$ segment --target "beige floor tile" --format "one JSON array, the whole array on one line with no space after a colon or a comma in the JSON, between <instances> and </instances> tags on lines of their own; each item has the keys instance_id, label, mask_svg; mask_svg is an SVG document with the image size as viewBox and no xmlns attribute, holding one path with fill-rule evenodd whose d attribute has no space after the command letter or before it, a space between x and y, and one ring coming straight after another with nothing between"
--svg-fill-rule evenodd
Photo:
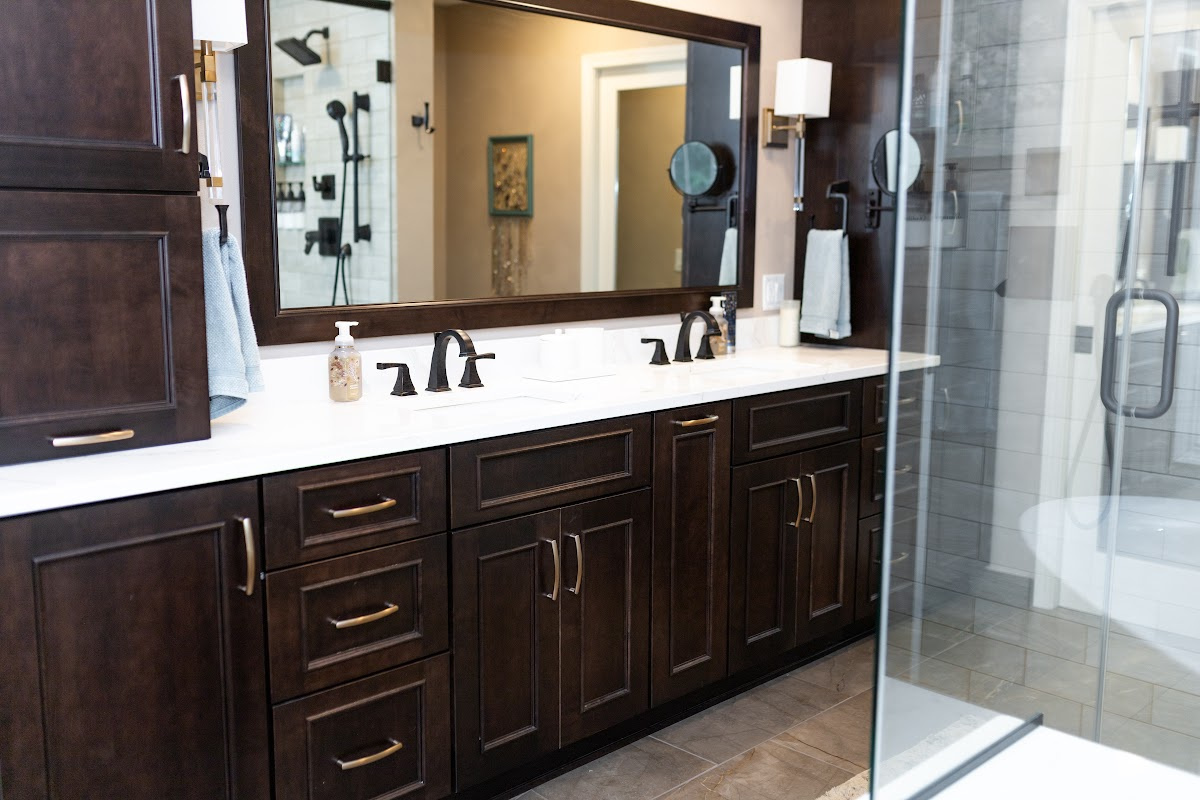
<instances>
[{"instance_id":1,"label":"beige floor tile","mask_svg":"<svg viewBox=\"0 0 1200 800\"><path fill-rule=\"evenodd\" d=\"M743 752L842 701L844 697L835 691L809 683L793 674L770 682L682 721L655 734L656 738L717 763Z\"/></svg>"},{"instance_id":2,"label":"beige floor tile","mask_svg":"<svg viewBox=\"0 0 1200 800\"><path fill-rule=\"evenodd\" d=\"M1150 722L1155 726L1167 729L1194 737L1200 737L1200 696L1161 687L1154 687L1153 707Z\"/></svg>"},{"instance_id":3,"label":"beige floor tile","mask_svg":"<svg viewBox=\"0 0 1200 800\"><path fill-rule=\"evenodd\" d=\"M853 696L872 688L874 684L875 654L874 638L868 638L798 670L793 674L808 682L833 690L847 697Z\"/></svg>"},{"instance_id":4,"label":"beige floor tile","mask_svg":"<svg viewBox=\"0 0 1200 800\"><path fill-rule=\"evenodd\" d=\"M1098 669L1076 662L1030 651L1027 657L1024 684L1029 687L1089 706L1095 705L1098 688L1099 673ZM1148 720L1154 688L1151 684L1116 673L1109 672L1105 684L1105 710L1129 718Z\"/></svg>"},{"instance_id":5,"label":"beige floor tile","mask_svg":"<svg viewBox=\"0 0 1200 800\"><path fill-rule=\"evenodd\" d=\"M1200 772L1200 739L1135 720L1112 718L1105 713L1101 736L1102 743L1143 756L1152 760L1193 772Z\"/></svg>"},{"instance_id":6,"label":"beige floor tile","mask_svg":"<svg viewBox=\"0 0 1200 800\"><path fill-rule=\"evenodd\" d=\"M870 758L872 719L872 692L864 692L790 729L771 741L852 772L856 773L868 767Z\"/></svg>"},{"instance_id":7,"label":"beige floor tile","mask_svg":"<svg viewBox=\"0 0 1200 800\"><path fill-rule=\"evenodd\" d=\"M966 701L969 693L969 682L970 670L934 658L920 662L916 667L901 675L901 679L932 690L944 695Z\"/></svg>"},{"instance_id":8,"label":"beige floor tile","mask_svg":"<svg viewBox=\"0 0 1200 800\"><path fill-rule=\"evenodd\" d=\"M1074 735L1079 735L1083 716L1082 704L1015 683L979 673L972 673L968 701L987 708L1025 720L1031 719L1040 712L1044 717L1044 724L1048 727Z\"/></svg>"},{"instance_id":9,"label":"beige floor tile","mask_svg":"<svg viewBox=\"0 0 1200 800\"><path fill-rule=\"evenodd\" d=\"M1088 643L1088 627L1079 623L1030 611L1018 610L1003 620L977 631L991 638L1050 655L1080 662L1084 661Z\"/></svg>"},{"instance_id":10,"label":"beige floor tile","mask_svg":"<svg viewBox=\"0 0 1200 800\"><path fill-rule=\"evenodd\" d=\"M893 623L888 632L888 645L910 650L928 657L934 657L971 637L972 633L928 620L919 620L912 617Z\"/></svg>"},{"instance_id":11,"label":"beige floor tile","mask_svg":"<svg viewBox=\"0 0 1200 800\"><path fill-rule=\"evenodd\" d=\"M846 771L774 742L766 742L708 772L664 796L664 800L696 800L700 798L726 798L730 800L814 800L830 789L851 779L857 772Z\"/></svg>"},{"instance_id":12,"label":"beige floor tile","mask_svg":"<svg viewBox=\"0 0 1200 800\"><path fill-rule=\"evenodd\" d=\"M940 660L977 672L1016 683L1021 683L1024 673L1025 649L1014 645L982 636L974 636L939 655Z\"/></svg>"},{"instance_id":13,"label":"beige floor tile","mask_svg":"<svg viewBox=\"0 0 1200 800\"><path fill-rule=\"evenodd\" d=\"M548 800L647 800L672 789L713 767L712 763L652 738L647 737L537 787L536 791Z\"/></svg>"}]
</instances>

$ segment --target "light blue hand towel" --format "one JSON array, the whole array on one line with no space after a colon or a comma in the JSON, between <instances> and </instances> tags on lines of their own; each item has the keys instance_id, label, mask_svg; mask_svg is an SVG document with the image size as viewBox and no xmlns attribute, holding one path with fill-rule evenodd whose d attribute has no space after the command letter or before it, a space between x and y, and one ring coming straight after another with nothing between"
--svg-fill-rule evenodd
<instances>
[{"instance_id":1,"label":"light blue hand towel","mask_svg":"<svg viewBox=\"0 0 1200 800\"><path fill-rule=\"evenodd\" d=\"M808 235L800 326L800 331L829 339L841 339L851 335L850 314L850 290L848 240L843 231L811 230Z\"/></svg>"},{"instance_id":2,"label":"light blue hand towel","mask_svg":"<svg viewBox=\"0 0 1200 800\"><path fill-rule=\"evenodd\" d=\"M738 228L729 226L726 231L723 243L720 265L718 284L722 286L733 285L737 283L738 249Z\"/></svg>"},{"instance_id":3,"label":"light blue hand towel","mask_svg":"<svg viewBox=\"0 0 1200 800\"><path fill-rule=\"evenodd\" d=\"M202 231L210 408L210 418L214 419L244 406L248 393L264 390L258 347L250 313L245 270L238 242L231 236L221 246L219 229Z\"/></svg>"}]
</instances>

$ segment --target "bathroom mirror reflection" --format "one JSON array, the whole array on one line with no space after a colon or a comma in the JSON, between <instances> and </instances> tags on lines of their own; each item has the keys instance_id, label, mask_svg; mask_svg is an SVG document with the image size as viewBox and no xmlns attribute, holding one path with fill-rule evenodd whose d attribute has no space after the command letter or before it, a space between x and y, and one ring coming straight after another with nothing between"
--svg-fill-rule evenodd
<instances>
[{"instance_id":1,"label":"bathroom mirror reflection","mask_svg":"<svg viewBox=\"0 0 1200 800\"><path fill-rule=\"evenodd\" d=\"M737 275L737 264L721 266L724 241L737 227L743 50L657 34L458 0L425 0L403 3L269 0L270 26L279 305L290 308L715 286L721 275ZM697 203L675 192L667 171L677 147L688 140L701 142L724 154L721 179Z\"/></svg>"}]
</instances>

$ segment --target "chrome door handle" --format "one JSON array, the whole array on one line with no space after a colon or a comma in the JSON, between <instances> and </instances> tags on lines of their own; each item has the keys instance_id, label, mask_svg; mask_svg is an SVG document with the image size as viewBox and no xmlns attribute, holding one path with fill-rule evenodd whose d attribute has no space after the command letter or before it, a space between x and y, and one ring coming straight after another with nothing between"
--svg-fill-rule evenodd
<instances>
[{"instance_id":1,"label":"chrome door handle","mask_svg":"<svg viewBox=\"0 0 1200 800\"><path fill-rule=\"evenodd\" d=\"M542 541L549 544L552 550L553 561L554 565L554 581L553 588L550 594L542 594L553 601L557 601L559 594L561 583L561 562L559 549L557 541L553 539L543 539Z\"/></svg>"},{"instance_id":2,"label":"chrome door handle","mask_svg":"<svg viewBox=\"0 0 1200 800\"><path fill-rule=\"evenodd\" d=\"M184 155L190 153L190 140L192 136L192 101L190 96L188 78L187 74L177 74L173 79L179 83L182 112L182 137L181 145L176 150Z\"/></svg>"},{"instance_id":3,"label":"chrome door handle","mask_svg":"<svg viewBox=\"0 0 1200 800\"><path fill-rule=\"evenodd\" d=\"M388 757L393 754L401 750L404 746L402 742L389 738L390 745L374 754L353 760L345 761L340 758L334 758L335 761L343 771L350 770L371 764Z\"/></svg>"},{"instance_id":4,"label":"chrome door handle","mask_svg":"<svg viewBox=\"0 0 1200 800\"><path fill-rule=\"evenodd\" d=\"M397 612L399 606L386 601L385 606L382 610L368 614L356 617L343 619L331 619L330 621L337 630L354 627L366 624L383 619Z\"/></svg>"},{"instance_id":5,"label":"chrome door handle","mask_svg":"<svg viewBox=\"0 0 1200 800\"><path fill-rule=\"evenodd\" d=\"M397 500L392 498L383 497L381 501L374 504L346 509L324 509L332 518L337 519L365 515L388 509L397 505Z\"/></svg>"},{"instance_id":6,"label":"chrome door handle","mask_svg":"<svg viewBox=\"0 0 1200 800\"><path fill-rule=\"evenodd\" d=\"M255 538L252 520L248 517L239 517L243 532L246 561L246 580L242 589L247 596L252 596L254 592L257 578L257 560Z\"/></svg>"},{"instance_id":7,"label":"chrome door handle","mask_svg":"<svg viewBox=\"0 0 1200 800\"><path fill-rule=\"evenodd\" d=\"M577 561L577 573L574 588L569 587L566 589L576 595L581 595L584 571L584 558L582 542L582 538L580 534L571 534L567 535L574 541Z\"/></svg>"},{"instance_id":8,"label":"chrome door handle","mask_svg":"<svg viewBox=\"0 0 1200 800\"><path fill-rule=\"evenodd\" d=\"M689 420L677 420L673 422L677 427L687 428L703 426L715 423L721 418L717 415L710 415L704 418Z\"/></svg>"},{"instance_id":9,"label":"chrome door handle","mask_svg":"<svg viewBox=\"0 0 1200 800\"><path fill-rule=\"evenodd\" d=\"M131 429L122 429L98 434L58 437L52 437L50 442L53 447L72 447L107 443L125 440L133 438L136 433Z\"/></svg>"},{"instance_id":10,"label":"chrome door handle","mask_svg":"<svg viewBox=\"0 0 1200 800\"><path fill-rule=\"evenodd\" d=\"M818 499L815 473L809 473L807 476L809 480L812 499L809 516L803 520L810 524L814 524L816 515Z\"/></svg>"},{"instance_id":11,"label":"chrome door handle","mask_svg":"<svg viewBox=\"0 0 1200 800\"><path fill-rule=\"evenodd\" d=\"M797 477L788 479L795 485L797 504L797 510L794 522L787 523L790 527L799 528L803 519L802 515L803 507L803 495L801 478Z\"/></svg>"}]
</instances>

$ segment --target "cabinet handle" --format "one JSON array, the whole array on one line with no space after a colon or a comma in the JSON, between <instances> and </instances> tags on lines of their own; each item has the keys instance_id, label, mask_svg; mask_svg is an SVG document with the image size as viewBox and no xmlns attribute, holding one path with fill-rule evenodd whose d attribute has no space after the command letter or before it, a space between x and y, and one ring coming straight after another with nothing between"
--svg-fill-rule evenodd
<instances>
[{"instance_id":1,"label":"cabinet handle","mask_svg":"<svg viewBox=\"0 0 1200 800\"><path fill-rule=\"evenodd\" d=\"M340 758L334 758L335 761L343 771L351 770L374 763L390 756L401 750L404 746L402 742L389 738L389 746L371 755L348 761L344 761Z\"/></svg>"},{"instance_id":2,"label":"cabinet handle","mask_svg":"<svg viewBox=\"0 0 1200 800\"><path fill-rule=\"evenodd\" d=\"M900 475L906 474L911 472L913 468L911 464L909 464L895 470L895 474Z\"/></svg>"},{"instance_id":3,"label":"cabinet handle","mask_svg":"<svg viewBox=\"0 0 1200 800\"><path fill-rule=\"evenodd\" d=\"M960 145L962 134L964 129L965 117L964 105L962 99L957 99L956 103L958 120L956 136L953 145L956 146Z\"/></svg>"},{"instance_id":4,"label":"cabinet handle","mask_svg":"<svg viewBox=\"0 0 1200 800\"><path fill-rule=\"evenodd\" d=\"M389 509L397 505L397 499L384 497L380 502L369 505L346 509L324 509L333 519L339 519L358 516L365 515Z\"/></svg>"},{"instance_id":5,"label":"cabinet handle","mask_svg":"<svg viewBox=\"0 0 1200 800\"><path fill-rule=\"evenodd\" d=\"M796 490L797 508L796 519L792 522L788 523L790 526L798 529L802 521L803 501L803 495L801 479L797 477L788 479L794 484Z\"/></svg>"},{"instance_id":6,"label":"cabinet handle","mask_svg":"<svg viewBox=\"0 0 1200 800\"><path fill-rule=\"evenodd\" d=\"M123 429L98 434L60 437L51 437L51 443L52 447L70 447L99 444L125 440L133 438L136 433L131 429Z\"/></svg>"},{"instance_id":7,"label":"cabinet handle","mask_svg":"<svg viewBox=\"0 0 1200 800\"><path fill-rule=\"evenodd\" d=\"M182 112L182 140L178 152L185 154L190 153L190 140L192 136L192 102L189 90L188 78L186 74L175 75L173 79L179 82Z\"/></svg>"},{"instance_id":8,"label":"cabinet handle","mask_svg":"<svg viewBox=\"0 0 1200 800\"><path fill-rule=\"evenodd\" d=\"M246 562L246 579L243 590L247 596L253 596L257 577L257 560L255 538L252 520L248 517L239 517L238 519L242 526L244 539Z\"/></svg>"},{"instance_id":9,"label":"cabinet handle","mask_svg":"<svg viewBox=\"0 0 1200 800\"><path fill-rule=\"evenodd\" d=\"M549 544L552 550L553 561L554 565L554 582L552 591L549 595L543 594L553 601L557 601L561 583L561 563L560 554L557 541L552 539L547 540L543 539L542 541Z\"/></svg>"},{"instance_id":10,"label":"cabinet handle","mask_svg":"<svg viewBox=\"0 0 1200 800\"><path fill-rule=\"evenodd\" d=\"M715 423L721 418L717 415L710 415L703 418L690 420L678 420L674 421L675 425L682 428L687 428L704 426Z\"/></svg>"},{"instance_id":11,"label":"cabinet handle","mask_svg":"<svg viewBox=\"0 0 1200 800\"><path fill-rule=\"evenodd\" d=\"M577 595L581 594L584 570L584 558L582 542L582 538L580 534L569 534L568 536L573 540L576 552L577 562L577 573L574 588L568 587L568 590Z\"/></svg>"},{"instance_id":12,"label":"cabinet handle","mask_svg":"<svg viewBox=\"0 0 1200 800\"><path fill-rule=\"evenodd\" d=\"M897 399L897 406L905 406L913 404L918 399L914 396Z\"/></svg>"},{"instance_id":13,"label":"cabinet handle","mask_svg":"<svg viewBox=\"0 0 1200 800\"><path fill-rule=\"evenodd\" d=\"M812 499L809 516L805 518L805 521L811 524L815 522L818 500L816 481L816 477L815 473L810 473L806 476L809 480Z\"/></svg>"},{"instance_id":14,"label":"cabinet handle","mask_svg":"<svg viewBox=\"0 0 1200 800\"><path fill-rule=\"evenodd\" d=\"M398 611L398 606L387 601L384 608L376 612L356 617L344 619L330 620L336 629L342 629L354 627L370 623L390 616Z\"/></svg>"},{"instance_id":15,"label":"cabinet handle","mask_svg":"<svg viewBox=\"0 0 1200 800\"><path fill-rule=\"evenodd\" d=\"M889 562L893 565L900 563L907 559L909 556L909 552L904 552L900 555ZM873 564L878 565L882 565L882 559L880 558L873 559Z\"/></svg>"}]
</instances>

